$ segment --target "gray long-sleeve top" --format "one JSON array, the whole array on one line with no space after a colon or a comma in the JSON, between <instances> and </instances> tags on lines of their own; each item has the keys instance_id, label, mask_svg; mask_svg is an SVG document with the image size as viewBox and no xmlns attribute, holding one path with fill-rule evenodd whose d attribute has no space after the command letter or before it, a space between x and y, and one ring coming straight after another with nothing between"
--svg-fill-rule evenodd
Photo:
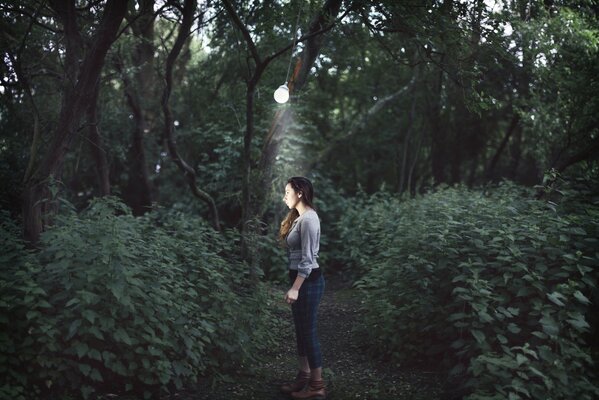
<instances>
[{"instance_id":1,"label":"gray long-sleeve top","mask_svg":"<svg viewBox=\"0 0 599 400\"><path fill-rule=\"evenodd\" d=\"M286 237L288 258L289 258L289 269L298 271L298 275L307 278L313 269L319 268L317 261L319 251L320 233L320 222L317 213L313 210L308 210L294 221L291 229Z\"/></svg>"}]
</instances>

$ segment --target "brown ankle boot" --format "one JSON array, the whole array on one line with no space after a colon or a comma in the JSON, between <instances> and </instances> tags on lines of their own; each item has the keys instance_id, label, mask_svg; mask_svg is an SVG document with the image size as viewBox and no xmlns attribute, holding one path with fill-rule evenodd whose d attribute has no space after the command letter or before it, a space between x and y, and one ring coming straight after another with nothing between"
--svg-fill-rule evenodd
<instances>
[{"instance_id":1,"label":"brown ankle boot","mask_svg":"<svg viewBox=\"0 0 599 400\"><path fill-rule=\"evenodd\" d=\"M293 399L314 400L324 400L326 397L326 392L324 382L323 380L310 380L308 385L305 389L300 391L292 392L291 395Z\"/></svg>"},{"instance_id":2,"label":"brown ankle boot","mask_svg":"<svg viewBox=\"0 0 599 400\"><path fill-rule=\"evenodd\" d=\"M281 392L286 393L290 393L300 391L304 389L309 382L310 374L309 372L305 372L300 370L295 378L294 382L289 383L285 384L280 387Z\"/></svg>"}]
</instances>

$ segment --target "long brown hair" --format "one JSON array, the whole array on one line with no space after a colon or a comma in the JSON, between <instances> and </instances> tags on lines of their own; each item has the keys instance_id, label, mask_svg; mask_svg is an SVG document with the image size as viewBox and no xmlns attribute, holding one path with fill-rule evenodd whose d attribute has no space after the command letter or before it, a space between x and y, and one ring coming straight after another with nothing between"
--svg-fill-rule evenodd
<instances>
[{"instance_id":1,"label":"long brown hair","mask_svg":"<svg viewBox=\"0 0 599 400\"><path fill-rule=\"evenodd\" d=\"M302 195L301 201L307 206L314 209L313 202L314 192L312 183L306 177L292 177L287 180L287 184L290 184L293 190L298 194ZM287 235L291 229L292 224L299 216L299 212L294 208L292 208L282 222L279 233L279 239L284 242Z\"/></svg>"}]
</instances>

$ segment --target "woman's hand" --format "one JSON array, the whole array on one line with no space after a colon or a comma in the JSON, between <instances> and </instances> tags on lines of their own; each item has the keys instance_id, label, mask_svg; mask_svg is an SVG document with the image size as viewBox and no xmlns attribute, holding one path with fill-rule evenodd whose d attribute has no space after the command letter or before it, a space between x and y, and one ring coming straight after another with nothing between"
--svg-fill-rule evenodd
<instances>
[{"instance_id":1,"label":"woman's hand","mask_svg":"<svg viewBox=\"0 0 599 400\"><path fill-rule=\"evenodd\" d=\"M292 304L293 303L297 300L299 291L296 289L291 288L291 289L288 290L285 296L285 300L288 304Z\"/></svg>"}]
</instances>

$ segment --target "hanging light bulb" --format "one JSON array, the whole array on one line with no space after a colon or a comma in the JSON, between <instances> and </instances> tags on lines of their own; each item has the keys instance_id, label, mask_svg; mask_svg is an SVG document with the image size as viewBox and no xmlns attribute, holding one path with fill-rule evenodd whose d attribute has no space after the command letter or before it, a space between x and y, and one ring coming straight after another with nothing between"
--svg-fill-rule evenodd
<instances>
[{"instance_id":1,"label":"hanging light bulb","mask_svg":"<svg viewBox=\"0 0 599 400\"><path fill-rule=\"evenodd\" d=\"M289 99L289 90L287 86L287 82L285 82L285 84L278 87L274 93L274 98L276 102L281 104L286 103Z\"/></svg>"},{"instance_id":2,"label":"hanging light bulb","mask_svg":"<svg viewBox=\"0 0 599 400\"><path fill-rule=\"evenodd\" d=\"M289 79L289 72L290 72L293 55L297 43L295 34L297 33L302 9L300 6L298 13L296 21L294 30L292 32L292 43L285 84L282 85L277 88L274 93L274 98L277 103L282 104L286 103L289 99L290 94L288 85Z\"/></svg>"}]
</instances>

